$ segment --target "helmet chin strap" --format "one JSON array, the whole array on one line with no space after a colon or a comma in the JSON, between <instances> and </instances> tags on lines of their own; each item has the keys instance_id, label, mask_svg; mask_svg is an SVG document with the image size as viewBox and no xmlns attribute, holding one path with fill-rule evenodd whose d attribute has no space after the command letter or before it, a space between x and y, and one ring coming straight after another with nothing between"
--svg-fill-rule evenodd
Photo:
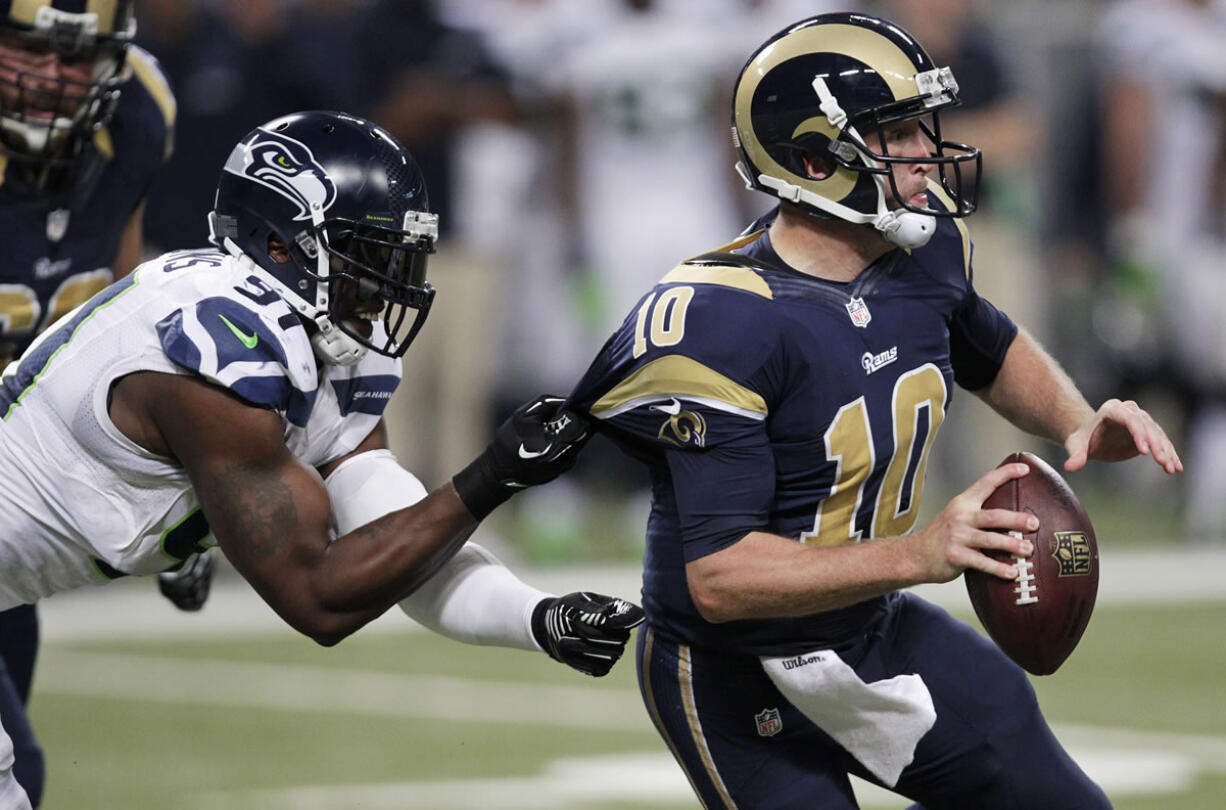
<instances>
[{"instance_id":1,"label":"helmet chin strap","mask_svg":"<svg viewBox=\"0 0 1226 810\"><path fill-rule=\"evenodd\" d=\"M931 238L936 228L936 218L930 215L925 215L898 209L879 216L873 221L874 227L883 234L886 240L899 247L909 250L924 246Z\"/></svg>"},{"instance_id":2,"label":"helmet chin strap","mask_svg":"<svg viewBox=\"0 0 1226 810\"><path fill-rule=\"evenodd\" d=\"M317 301L322 297L324 309L307 301L298 293L285 285L246 254L229 236L222 238L222 245L244 268L273 288L299 315L313 323L315 328L309 339L318 361L330 365L348 366L357 363L366 356L368 349L339 328L331 320L326 309L327 295L326 291L317 296ZM216 234L214 217L210 215L210 230ZM326 286L326 282L317 282L317 287ZM326 251L318 251L326 257Z\"/></svg>"},{"instance_id":3,"label":"helmet chin strap","mask_svg":"<svg viewBox=\"0 0 1226 810\"><path fill-rule=\"evenodd\" d=\"M872 225L890 243L908 250L921 247L929 241L936 228L935 217L901 209L889 210L885 201L884 181L875 177L878 185L878 212L874 214L863 213L821 196L801 187L776 177L760 174L757 180L761 185L773 189L782 200L794 203L804 203L849 222ZM743 163L738 163L737 169L744 177L749 173Z\"/></svg>"},{"instance_id":4,"label":"helmet chin strap","mask_svg":"<svg viewBox=\"0 0 1226 810\"><path fill-rule=\"evenodd\" d=\"M890 243L908 250L921 247L929 241L936 229L936 217L902 209L890 210L887 201L894 193L887 185L884 176L872 174L878 193L876 214L870 214L858 211L779 178L760 174L757 179L760 184L774 190L779 197L794 203L802 202L844 220L859 224L871 224ZM850 150L868 167L875 168L873 161L863 141L821 76L815 76L812 86L819 99L819 108L838 132L849 134L851 143L838 144L845 150ZM748 180L748 169L738 163L738 171Z\"/></svg>"},{"instance_id":5,"label":"helmet chin strap","mask_svg":"<svg viewBox=\"0 0 1226 810\"><path fill-rule=\"evenodd\" d=\"M329 286L327 282L331 271L329 254L319 243L321 228L324 219L322 205L318 202L311 202L312 231L297 235L296 241L306 254L316 260L316 273L322 281L316 282L316 301L310 310L300 310L312 320L316 328L310 339L318 359L328 364L345 366L355 364L366 356L368 349L342 330L332 320L329 314Z\"/></svg>"}]
</instances>

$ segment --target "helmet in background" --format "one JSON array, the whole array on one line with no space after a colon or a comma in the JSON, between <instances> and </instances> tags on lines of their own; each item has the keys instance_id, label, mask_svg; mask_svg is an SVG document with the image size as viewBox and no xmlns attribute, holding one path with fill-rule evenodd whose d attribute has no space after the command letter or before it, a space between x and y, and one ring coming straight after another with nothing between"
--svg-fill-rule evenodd
<instances>
[{"instance_id":1,"label":"helmet in background","mask_svg":"<svg viewBox=\"0 0 1226 810\"><path fill-rule=\"evenodd\" d=\"M21 187L36 194L53 194L71 190L85 147L113 115L124 77L126 51L135 33L134 0L0 0L0 152L11 166L20 167ZM52 53L59 60L50 65Z\"/></svg>"},{"instance_id":2,"label":"helmet in background","mask_svg":"<svg viewBox=\"0 0 1226 810\"><path fill-rule=\"evenodd\" d=\"M314 349L324 363L351 364L372 350L390 357L401 357L424 323L435 293L426 280L426 264L438 235L438 216L429 212L427 194L421 172L409 152L383 129L358 117L341 113L316 111L291 114L258 127L241 140L229 155L218 184L214 209L209 216L211 241L233 255L249 257L262 277L307 321ZM381 318L382 324L361 324L361 320ZM366 317L355 315L355 304Z\"/></svg>"},{"instance_id":3,"label":"helmet in background","mask_svg":"<svg viewBox=\"0 0 1226 810\"><path fill-rule=\"evenodd\" d=\"M958 104L958 86L949 68L935 66L925 51L907 32L886 20L858 13L832 13L803 20L774 35L751 56L738 77L733 98L733 135L739 158L737 169L748 186L786 200L816 216L874 225L889 240L906 248L924 245L935 229L934 217L963 217L973 212L981 159L979 149L941 139L938 112ZM949 199L949 206L918 206L901 197L890 166L917 163L934 165L942 188ZM887 123L916 118L931 146L929 158L891 155L881 128ZM805 155L817 155L833 169L822 177L814 177L806 167Z\"/></svg>"}]
</instances>

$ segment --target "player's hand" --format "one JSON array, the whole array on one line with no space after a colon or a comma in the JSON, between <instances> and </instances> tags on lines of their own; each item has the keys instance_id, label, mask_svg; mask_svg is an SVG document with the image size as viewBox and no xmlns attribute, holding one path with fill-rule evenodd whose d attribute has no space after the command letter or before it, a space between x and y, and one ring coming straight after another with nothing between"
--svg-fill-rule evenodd
<instances>
[{"instance_id":1,"label":"player's hand","mask_svg":"<svg viewBox=\"0 0 1226 810\"><path fill-rule=\"evenodd\" d=\"M1126 460L1140 454L1148 454L1169 474L1183 471L1183 465L1172 443L1164 431L1149 414L1134 402L1112 399L1104 402L1090 419L1070 435L1064 443L1069 456L1064 465L1066 471L1073 472L1083 469L1089 459L1111 462Z\"/></svg>"},{"instance_id":2,"label":"player's hand","mask_svg":"<svg viewBox=\"0 0 1226 810\"><path fill-rule=\"evenodd\" d=\"M215 552L210 548L187 558L177 570L158 573L157 579L160 592L178 608L184 611L199 611L209 596L215 564L214 556Z\"/></svg>"},{"instance_id":3,"label":"player's hand","mask_svg":"<svg viewBox=\"0 0 1226 810\"><path fill-rule=\"evenodd\" d=\"M905 538L917 555L921 579L926 582L947 582L959 576L965 569L972 568L1006 579L1017 579L1016 567L994 559L983 553L983 549L1002 550L1015 555L1028 556L1033 550L1029 541L1002 532L1014 531L1024 533L1037 530L1037 518L1027 513L1001 509L983 509L983 503L995 490L1008 481L1025 476L1029 469L1024 463L1005 464L988 472L962 493L954 497L928 525Z\"/></svg>"},{"instance_id":4,"label":"player's hand","mask_svg":"<svg viewBox=\"0 0 1226 810\"><path fill-rule=\"evenodd\" d=\"M462 501L477 520L482 519L498 505L523 488L548 482L572 467L582 446L590 436L589 424L586 419L569 410L561 410L562 397L543 395L519 407L498 429L492 442L480 456L453 478L453 484Z\"/></svg>"},{"instance_id":5,"label":"player's hand","mask_svg":"<svg viewBox=\"0 0 1226 810\"><path fill-rule=\"evenodd\" d=\"M632 629L644 621L644 613L640 607L622 599L589 592L576 592L561 597L544 599L535 608L532 619L532 630L538 644L554 659L584 673L597 677L607 674L623 653Z\"/></svg>"}]
</instances>

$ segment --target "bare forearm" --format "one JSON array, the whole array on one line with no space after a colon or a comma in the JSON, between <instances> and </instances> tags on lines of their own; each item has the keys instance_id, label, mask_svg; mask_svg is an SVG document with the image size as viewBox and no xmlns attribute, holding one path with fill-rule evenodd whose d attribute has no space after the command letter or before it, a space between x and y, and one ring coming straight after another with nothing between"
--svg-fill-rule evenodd
<instances>
[{"instance_id":1,"label":"bare forearm","mask_svg":"<svg viewBox=\"0 0 1226 810\"><path fill-rule=\"evenodd\" d=\"M1025 464L1005 464L988 471L966 490L953 498L929 524L907 535L833 547L813 548L777 535L753 531L726 549L690 562L686 568L689 590L701 615L709 621L800 616L840 608L905 587L926 582L949 582L969 567L1006 579L1017 578L1017 569L982 552L987 549L1025 556L1034 550L1021 533L1037 530L1037 520L1029 513L982 508L984 500L1002 484L1029 472Z\"/></svg>"},{"instance_id":2,"label":"bare forearm","mask_svg":"<svg viewBox=\"0 0 1226 810\"><path fill-rule=\"evenodd\" d=\"M1094 411L1068 375L1028 332L1021 329L1008 351L996 381L977 394L995 410L1016 426L1034 435L1062 444L1071 433L1093 416Z\"/></svg>"},{"instance_id":3,"label":"bare forearm","mask_svg":"<svg viewBox=\"0 0 1226 810\"><path fill-rule=\"evenodd\" d=\"M687 566L691 593L700 612L708 621L799 616L844 607L924 581L905 536L828 548L813 547L773 534L753 532L723 552L696 561Z\"/></svg>"},{"instance_id":4,"label":"bare forearm","mask_svg":"<svg viewBox=\"0 0 1226 810\"><path fill-rule=\"evenodd\" d=\"M410 507L394 511L352 531L330 544L320 564L322 580L320 599L322 605L337 612L376 609L379 613L407 596L428 579L465 543L477 525L448 482L426 498Z\"/></svg>"},{"instance_id":5,"label":"bare forearm","mask_svg":"<svg viewBox=\"0 0 1226 810\"><path fill-rule=\"evenodd\" d=\"M253 510L230 510L216 528L219 541L236 568L287 623L322 644L333 644L370 622L417 588L463 545L477 524L449 484L412 506L397 510L329 542L327 532L328 501L322 489L313 496L319 503L293 496L288 486L279 488L265 479L259 490L263 516L275 511L275 520L263 519Z\"/></svg>"}]
</instances>

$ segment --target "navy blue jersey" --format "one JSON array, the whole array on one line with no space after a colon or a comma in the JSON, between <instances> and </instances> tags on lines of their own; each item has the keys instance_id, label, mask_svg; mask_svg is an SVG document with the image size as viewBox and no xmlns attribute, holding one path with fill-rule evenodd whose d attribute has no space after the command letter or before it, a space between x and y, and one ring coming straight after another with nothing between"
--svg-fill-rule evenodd
<instances>
[{"instance_id":1,"label":"navy blue jersey","mask_svg":"<svg viewBox=\"0 0 1226 810\"><path fill-rule=\"evenodd\" d=\"M55 203L31 198L6 181L8 162L0 156L0 234L5 248L0 255L0 367L22 352L40 331L111 282L113 264L125 226L170 152L175 103L165 79L154 58L140 48L130 47L126 61L130 75L122 87L115 114L107 126L97 132L83 162L85 193L76 195L69 209L59 209Z\"/></svg>"},{"instance_id":2,"label":"navy blue jersey","mask_svg":"<svg viewBox=\"0 0 1226 810\"><path fill-rule=\"evenodd\" d=\"M849 283L826 281L790 269L774 254L766 230L755 231L723 250L683 262L650 291L606 344L570 397L572 404L590 412L603 432L649 467L654 487L644 567L643 605L656 629L686 642L755 654L783 654L814 649L849 637L881 608L879 600L801 618L708 624L689 599L684 564L727 547L752 531L767 531L816 545L833 545L904 534L916 526L928 452L949 405L954 382L972 390L991 383L1017 330L1012 321L975 293L971 281L969 238L961 221L940 219L936 234L924 248L888 252Z\"/></svg>"}]
</instances>

